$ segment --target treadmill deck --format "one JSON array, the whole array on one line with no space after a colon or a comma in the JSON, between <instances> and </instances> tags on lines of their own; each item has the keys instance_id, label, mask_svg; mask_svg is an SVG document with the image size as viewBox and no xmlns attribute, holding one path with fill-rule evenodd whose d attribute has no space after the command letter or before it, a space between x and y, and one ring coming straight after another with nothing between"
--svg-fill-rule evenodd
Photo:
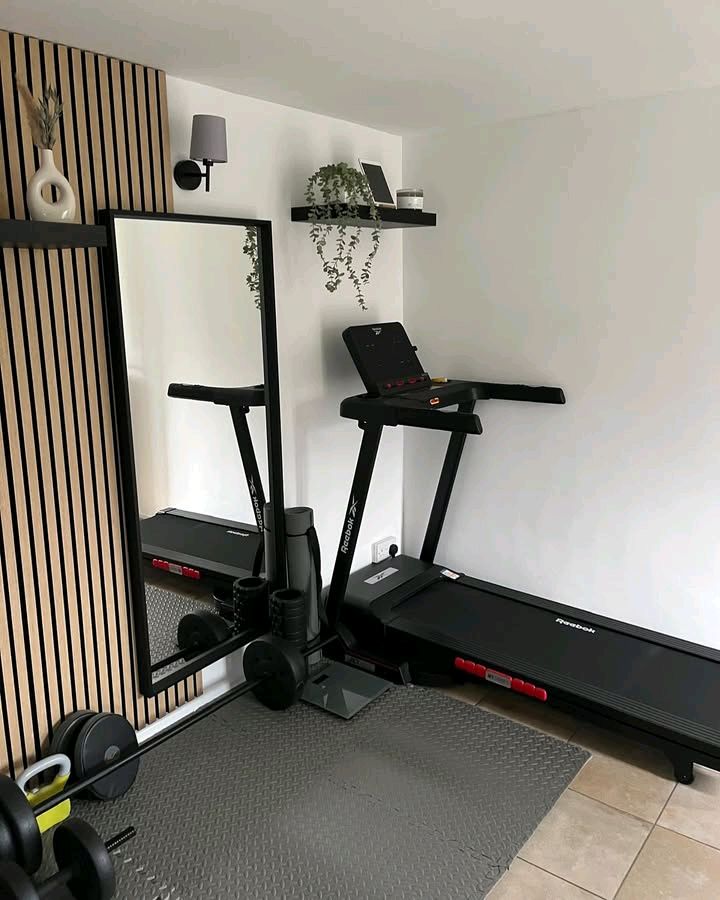
<instances>
[{"instance_id":1,"label":"treadmill deck","mask_svg":"<svg viewBox=\"0 0 720 900\"><path fill-rule=\"evenodd\" d=\"M146 557L157 557L208 570L234 578L253 573L256 566L263 539L256 526L199 516L180 510L171 509L142 520L140 524L143 552Z\"/></svg>"},{"instance_id":2,"label":"treadmill deck","mask_svg":"<svg viewBox=\"0 0 720 900\"><path fill-rule=\"evenodd\" d=\"M468 578L458 582L436 581L405 601L388 624L391 629L422 636L497 667L505 665L515 672L537 679L544 687L568 690L590 701L601 703L720 747L720 663L704 656L640 639L629 634L585 622L580 615L565 616L473 586Z\"/></svg>"}]
</instances>

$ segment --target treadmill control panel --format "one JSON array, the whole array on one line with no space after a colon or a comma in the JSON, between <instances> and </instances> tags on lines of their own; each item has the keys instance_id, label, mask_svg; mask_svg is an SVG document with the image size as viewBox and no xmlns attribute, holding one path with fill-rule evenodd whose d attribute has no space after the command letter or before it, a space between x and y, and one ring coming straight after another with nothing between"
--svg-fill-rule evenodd
<instances>
[{"instance_id":1,"label":"treadmill control panel","mask_svg":"<svg viewBox=\"0 0 720 900\"><path fill-rule=\"evenodd\" d=\"M431 379L420 363L416 353L417 348L412 344L401 322L392 322L371 325L351 326L343 331L343 338L365 386L367 392L372 396L387 396L431 387Z\"/></svg>"},{"instance_id":2,"label":"treadmill control panel","mask_svg":"<svg viewBox=\"0 0 720 900\"><path fill-rule=\"evenodd\" d=\"M547 691L521 679L477 663L456 656L454 663L454 667L459 670L524 695L543 702L547 701Z\"/></svg>"}]
</instances>

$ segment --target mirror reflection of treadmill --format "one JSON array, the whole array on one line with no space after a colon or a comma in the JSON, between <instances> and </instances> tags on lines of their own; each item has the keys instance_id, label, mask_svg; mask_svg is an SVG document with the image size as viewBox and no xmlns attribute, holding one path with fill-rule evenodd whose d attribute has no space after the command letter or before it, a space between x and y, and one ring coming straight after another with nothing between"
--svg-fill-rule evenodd
<instances>
[{"instance_id":1,"label":"mirror reflection of treadmill","mask_svg":"<svg viewBox=\"0 0 720 900\"><path fill-rule=\"evenodd\" d=\"M203 582L211 589L219 605L230 603L233 583L237 578L259 574L263 565L263 514L265 496L247 420L252 406L264 406L264 385L235 388L229 388L171 383L168 389L168 397L212 403L230 410L252 509L257 517L254 525L172 507L161 510L151 517L142 519L140 523L143 557L156 570Z\"/></svg>"}]
</instances>

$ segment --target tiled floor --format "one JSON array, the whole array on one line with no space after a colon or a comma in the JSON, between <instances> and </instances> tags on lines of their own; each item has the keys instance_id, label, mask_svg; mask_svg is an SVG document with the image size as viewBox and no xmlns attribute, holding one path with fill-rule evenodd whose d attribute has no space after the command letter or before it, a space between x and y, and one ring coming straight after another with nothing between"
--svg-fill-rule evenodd
<instances>
[{"instance_id":1,"label":"tiled floor","mask_svg":"<svg viewBox=\"0 0 720 900\"><path fill-rule=\"evenodd\" d=\"M490 900L629 900L720 900L720 774L696 766L696 781L690 786L676 784L669 764L661 754L612 734L574 721L571 717L489 686L467 685L445 691L455 698L514 719L565 740L570 740L590 750L594 754L521 851L490 896Z\"/></svg>"}]
</instances>

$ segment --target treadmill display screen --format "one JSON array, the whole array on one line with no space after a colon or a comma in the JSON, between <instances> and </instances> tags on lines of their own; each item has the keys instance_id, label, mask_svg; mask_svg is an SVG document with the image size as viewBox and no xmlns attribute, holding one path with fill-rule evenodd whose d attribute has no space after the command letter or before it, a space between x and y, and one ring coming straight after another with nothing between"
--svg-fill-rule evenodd
<instances>
[{"instance_id":1,"label":"treadmill display screen","mask_svg":"<svg viewBox=\"0 0 720 900\"><path fill-rule=\"evenodd\" d=\"M343 331L343 337L368 393L375 396L397 390L406 390L426 385L429 380L416 354L416 349L412 344L402 324L397 322L364 326L353 326Z\"/></svg>"}]
</instances>

